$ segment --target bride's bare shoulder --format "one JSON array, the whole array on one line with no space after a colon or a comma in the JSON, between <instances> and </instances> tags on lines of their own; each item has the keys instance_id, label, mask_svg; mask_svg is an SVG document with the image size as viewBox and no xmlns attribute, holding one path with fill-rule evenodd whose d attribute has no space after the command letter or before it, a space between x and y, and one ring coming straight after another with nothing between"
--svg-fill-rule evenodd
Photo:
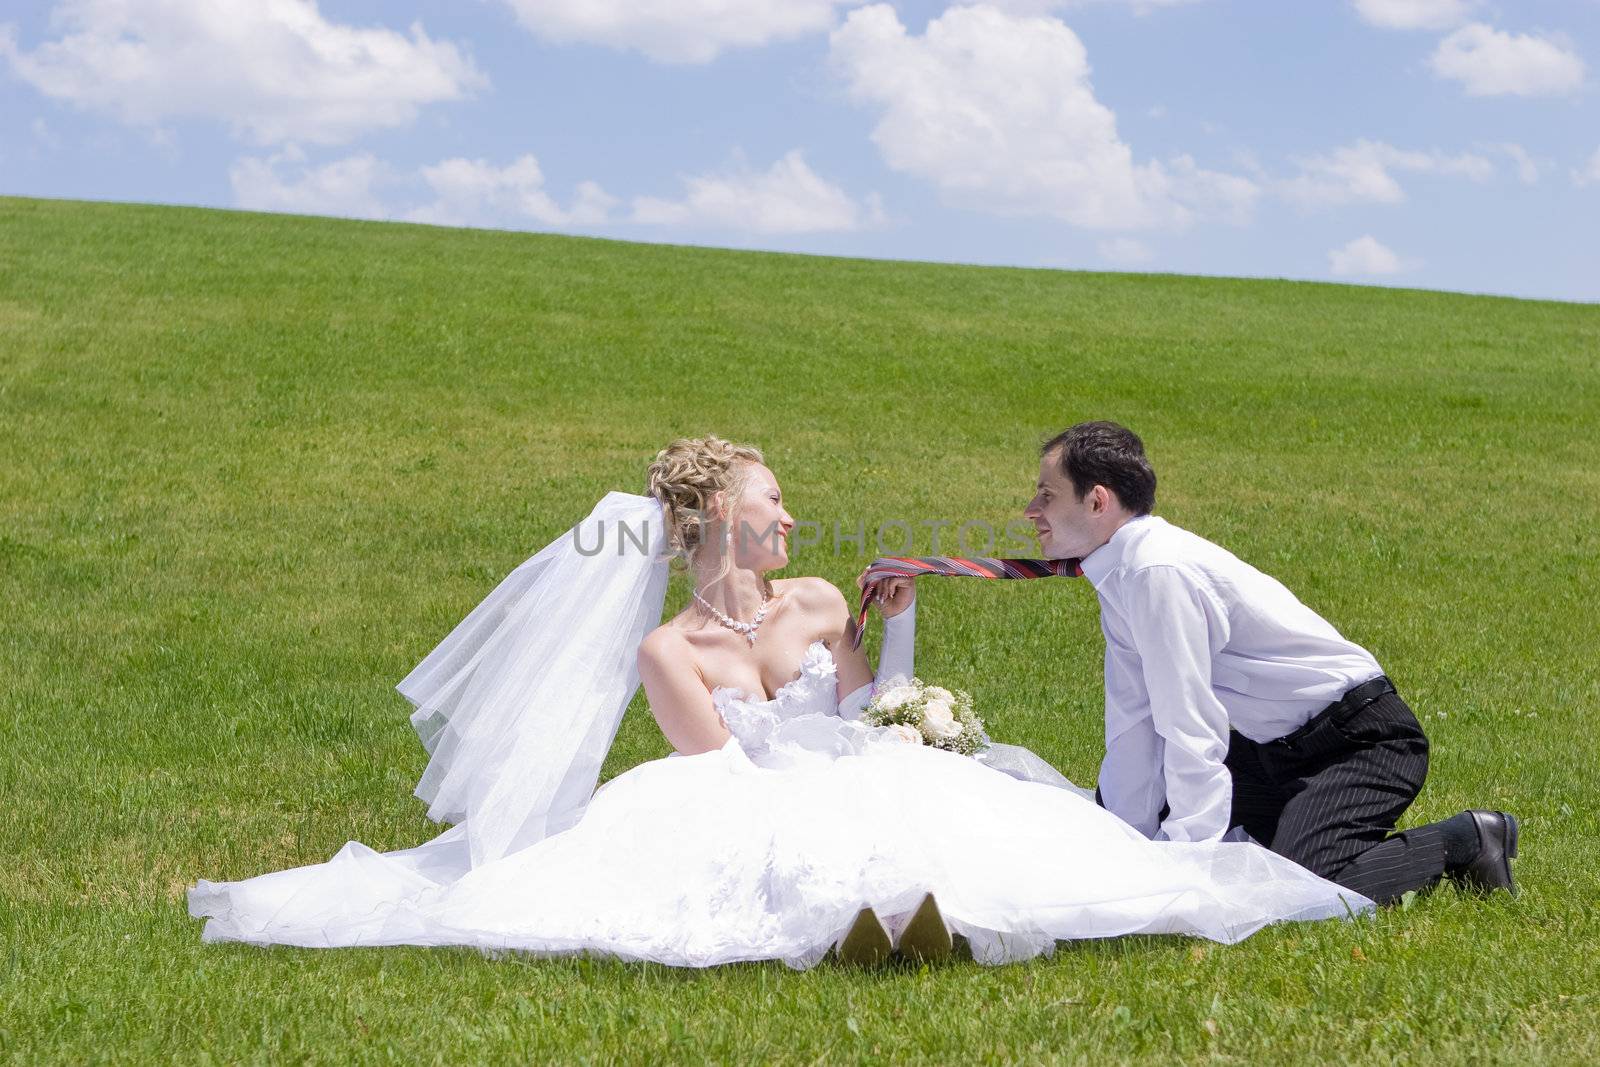
<instances>
[{"instance_id":1,"label":"bride's bare shoulder","mask_svg":"<svg viewBox=\"0 0 1600 1067\"><path fill-rule=\"evenodd\" d=\"M686 660L693 663L693 648L683 629L674 625L671 620L661 624L645 635L639 646L638 655L641 661L648 660L663 662Z\"/></svg>"},{"instance_id":2,"label":"bride's bare shoulder","mask_svg":"<svg viewBox=\"0 0 1600 1067\"><path fill-rule=\"evenodd\" d=\"M801 576L772 582L776 591L794 595L796 605L809 613L833 614L840 605L845 603L844 595L837 586L827 579L816 576Z\"/></svg>"}]
</instances>

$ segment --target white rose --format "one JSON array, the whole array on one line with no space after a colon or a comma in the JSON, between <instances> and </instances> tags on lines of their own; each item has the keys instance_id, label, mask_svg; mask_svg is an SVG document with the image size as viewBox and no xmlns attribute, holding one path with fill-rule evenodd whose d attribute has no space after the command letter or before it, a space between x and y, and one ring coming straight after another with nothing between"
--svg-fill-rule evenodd
<instances>
[{"instance_id":1,"label":"white rose","mask_svg":"<svg viewBox=\"0 0 1600 1067\"><path fill-rule=\"evenodd\" d=\"M890 734L903 742L920 745L923 743L923 737L917 729L907 724L895 724L888 727Z\"/></svg>"},{"instance_id":2,"label":"white rose","mask_svg":"<svg viewBox=\"0 0 1600 1067\"><path fill-rule=\"evenodd\" d=\"M955 724L954 714L950 705L943 701L933 700L926 705L921 726L922 733L929 741L936 741L953 735L948 732L954 724L958 734L960 725Z\"/></svg>"},{"instance_id":3,"label":"white rose","mask_svg":"<svg viewBox=\"0 0 1600 1067\"><path fill-rule=\"evenodd\" d=\"M946 688L937 686L928 688L927 693L930 699L944 703L953 705L955 698L953 693Z\"/></svg>"},{"instance_id":4,"label":"white rose","mask_svg":"<svg viewBox=\"0 0 1600 1067\"><path fill-rule=\"evenodd\" d=\"M909 686L899 686L888 690L878 698L879 707L886 711L893 711L917 696L916 690Z\"/></svg>"}]
</instances>

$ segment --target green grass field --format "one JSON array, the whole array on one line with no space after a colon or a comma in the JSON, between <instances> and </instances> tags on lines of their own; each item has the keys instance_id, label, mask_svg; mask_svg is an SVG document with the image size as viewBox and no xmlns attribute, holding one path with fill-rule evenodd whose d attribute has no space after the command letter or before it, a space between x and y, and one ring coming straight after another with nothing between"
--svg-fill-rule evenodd
<instances>
[{"instance_id":1,"label":"green grass field","mask_svg":"<svg viewBox=\"0 0 1600 1067\"><path fill-rule=\"evenodd\" d=\"M0 198L0 825L0 927L5 947L0 1057L13 1062L905 1061L1600 1062L1600 821L1596 814L1600 703L1600 307L1322 284L963 267L789 256L195 209ZM232 879L326 859L352 838L383 851L436 834L411 791L426 760L393 685L512 567L573 523L608 489L642 492L645 464L673 436L711 432L763 447L796 518L824 521L1012 519L1031 495L1040 437L1092 416L1126 421L1143 436L1160 477L1157 511L1271 572L1381 661L1431 733L1433 768L1406 825L1480 805L1522 817L1521 898L1478 901L1443 890L1368 920L1270 928L1233 947L1172 938L1079 943L1025 966L791 972L778 963L693 972L599 961L492 960L468 949L311 950L202 944L182 894L196 878ZM1092 782L1101 747L1102 650L1094 592L1086 584L933 581L920 585L918 673L972 691L996 738L1027 744L1079 782ZM667 753L640 695L628 714L606 774ZM873 551L802 550L786 574L819 573L848 588ZM676 577L668 612L689 597Z\"/></svg>"}]
</instances>

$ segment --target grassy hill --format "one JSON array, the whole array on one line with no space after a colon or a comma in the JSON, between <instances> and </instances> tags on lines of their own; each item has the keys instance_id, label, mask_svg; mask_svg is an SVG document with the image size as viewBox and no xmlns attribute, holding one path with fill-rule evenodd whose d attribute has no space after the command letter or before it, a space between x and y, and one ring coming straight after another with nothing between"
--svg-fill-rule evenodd
<instances>
[{"instance_id":1,"label":"grassy hill","mask_svg":"<svg viewBox=\"0 0 1600 1067\"><path fill-rule=\"evenodd\" d=\"M1600 307L1322 284L966 267L793 256L167 207L0 198L0 812L0 929L7 949L0 1054L5 1060L840 1060L1596 1061L1600 1056L1597 782L1600 602ZM1157 511L1271 572L1382 662L1433 738L1431 777L1407 824L1474 806L1505 807L1523 818L1522 897L1480 902L1442 891L1368 921L1269 929L1234 947L1161 938L1075 944L1034 965L877 972L749 966L696 973L583 961L489 960L469 950L292 950L201 944L183 887L327 859L349 839L392 850L434 835L411 791L425 761L394 685L510 568L575 522L608 489L642 492L645 464L673 436L711 432L763 447L793 513L829 532L785 573L820 573L849 589L873 548L832 550L832 525L908 520L931 552L929 520L1007 522L1030 497L1041 437L1090 416L1123 420L1143 435L1160 478ZM996 738L1027 744L1079 782L1092 781L1100 750L1101 644L1093 591L1082 584L930 582L920 586L918 672L973 693ZM669 751L637 698L607 767L608 775ZM669 612L689 597L675 579Z\"/></svg>"}]
</instances>

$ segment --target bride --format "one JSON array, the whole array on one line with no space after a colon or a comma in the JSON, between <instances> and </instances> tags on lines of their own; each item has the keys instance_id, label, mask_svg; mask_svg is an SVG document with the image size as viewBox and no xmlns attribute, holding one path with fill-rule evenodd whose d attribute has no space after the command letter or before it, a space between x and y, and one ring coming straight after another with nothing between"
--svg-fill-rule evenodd
<instances>
[{"instance_id":1,"label":"bride","mask_svg":"<svg viewBox=\"0 0 1600 1067\"><path fill-rule=\"evenodd\" d=\"M858 648L845 596L822 578L768 579L786 564L792 518L761 452L712 437L674 441L650 466L648 495L609 492L584 520L514 570L396 687L416 706L411 720L431 758L415 792L448 830L418 847L381 853L352 840L328 861L232 881L199 880L188 892L189 914L206 918L202 940L309 946L454 945L546 955L588 953L695 967L766 958L810 968L835 948L847 960L876 960L891 951L936 958L964 937L978 962L997 963L1051 953L1058 940L1142 933L1190 934L1233 943L1271 922L1356 915L1374 904L1251 842L1151 842L1025 749L1000 744L967 758L859 720L875 689L912 672L915 599L910 578L886 586L883 652L876 675ZM623 713L642 680L654 718L676 751L593 788ZM684 559L696 587L685 610L660 625L671 560Z\"/></svg>"}]
</instances>

